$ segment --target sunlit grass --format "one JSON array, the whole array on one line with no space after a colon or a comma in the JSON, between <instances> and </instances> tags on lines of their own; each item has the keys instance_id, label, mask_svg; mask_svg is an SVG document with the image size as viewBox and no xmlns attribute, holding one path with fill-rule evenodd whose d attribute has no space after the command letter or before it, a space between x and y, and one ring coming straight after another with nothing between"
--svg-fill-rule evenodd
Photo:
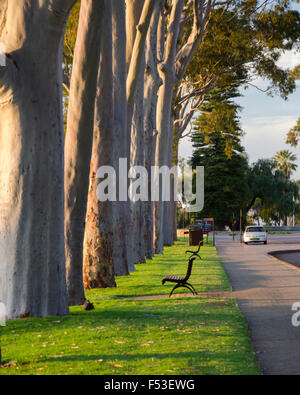
<instances>
[{"instance_id":1,"label":"sunlit grass","mask_svg":"<svg viewBox=\"0 0 300 395\"><path fill-rule=\"evenodd\" d=\"M88 293L89 297L99 299L108 297L111 298L125 296L137 296L150 295L169 294L174 284L166 283L163 287L160 282L165 275L186 275L187 265L189 255L184 253L187 249L192 250L197 250L197 247L188 246L187 239L181 238L173 247L165 247L164 251L164 255L156 255L152 260L148 260L146 264L136 265L136 272L128 276L117 278L117 288L113 289L93 290ZM201 248L200 253L202 260L196 259L193 265L192 274L190 281L194 286L198 292L225 291L230 291L231 288L226 275L220 262L220 259L215 248L212 248L211 239L208 244L206 240ZM178 292L183 293L188 291L184 288L179 288Z\"/></svg>"},{"instance_id":2,"label":"sunlit grass","mask_svg":"<svg viewBox=\"0 0 300 395\"><path fill-rule=\"evenodd\" d=\"M170 293L170 286L161 286L161 278L166 274L184 274L186 269L186 258L184 252L187 246L181 239L174 247L166 248L164 256L158 256L151 262L137 267L137 272L128 277L119 278L117 289L88 291L87 296L95 305L95 310L87 312L80 307L71 308L69 316L9 321L7 327L2 329L2 355L7 367L0 368L0 375L13 374L134 374L174 374L178 375L191 374L258 374L259 372L250 346L245 322L232 299L211 299L187 296L183 298L144 300L135 300L131 298L119 300L117 296L153 295ZM202 250L203 261L197 260L192 274L191 281L197 291L219 291L230 290L229 284L214 247L206 244Z\"/></svg>"}]
</instances>

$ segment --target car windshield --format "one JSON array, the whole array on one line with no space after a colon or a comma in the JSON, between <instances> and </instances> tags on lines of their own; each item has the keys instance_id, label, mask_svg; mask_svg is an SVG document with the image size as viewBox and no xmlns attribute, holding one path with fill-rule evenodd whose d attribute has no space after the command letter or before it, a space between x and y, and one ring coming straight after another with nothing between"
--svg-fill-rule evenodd
<instances>
[{"instance_id":1,"label":"car windshield","mask_svg":"<svg viewBox=\"0 0 300 395\"><path fill-rule=\"evenodd\" d=\"M247 233L254 232L264 232L264 228L260 227L250 227L252 228L247 228L246 231Z\"/></svg>"}]
</instances>

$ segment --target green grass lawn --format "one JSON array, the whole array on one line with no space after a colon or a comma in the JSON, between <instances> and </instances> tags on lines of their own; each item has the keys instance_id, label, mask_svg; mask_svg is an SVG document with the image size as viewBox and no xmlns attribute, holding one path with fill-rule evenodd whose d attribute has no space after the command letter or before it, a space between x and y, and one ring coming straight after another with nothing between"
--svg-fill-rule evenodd
<instances>
[{"instance_id":1,"label":"green grass lawn","mask_svg":"<svg viewBox=\"0 0 300 395\"><path fill-rule=\"evenodd\" d=\"M184 253L187 245L182 239L173 247L166 248L164 256L156 256L154 260L137 266L137 271L130 276L117 279L118 288L87 291L87 297L95 304L95 310L87 312L80 307L71 307L69 316L38 319L29 318L22 320L9 321L3 330L1 339L3 360L8 366L0 368L0 375L19 374L125 374L141 375L230 374L260 374L249 342L247 328L234 300L225 298L218 299L192 296L150 300L134 300L132 296L168 294L172 286L161 285L161 279L166 274L186 274L186 257ZM219 291L230 290L230 286L214 247L206 244L201 250L202 260L196 260L190 280L198 292ZM179 292L185 292L183 287ZM120 300L119 297L129 297Z\"/></svg>"}]
</instances>

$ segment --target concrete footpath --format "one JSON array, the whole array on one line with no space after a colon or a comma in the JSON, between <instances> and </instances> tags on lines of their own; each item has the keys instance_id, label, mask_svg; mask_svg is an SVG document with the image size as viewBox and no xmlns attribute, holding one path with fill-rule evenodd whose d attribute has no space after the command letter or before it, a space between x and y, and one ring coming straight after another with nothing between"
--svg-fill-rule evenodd
<instances>
[{"instance_id":1,"label":"concrete footpath","mask_svg":"<svg viewBox=\"0 0 300 395\"><path fill-rule=\"evenodd\" d=\"M293 303L300 302L300 269L292 265L283 262L269 255L269 251L287 251L300 249L300 234L296 235L280 235L269 236L268 244L244 245L237 240L233 241L228 235L216 235L216 245L233 289L233 293L240 309L248 324L251 343L262 373L272 375L300 375L300 327L292 325L292 316L297 312L292 310ZM289 255L296 262L300 261L300 252ZM280 260L285 258L285 252L280 255ZM296 323L300 320L300 315Z\"/></svg>"}]
</instances>

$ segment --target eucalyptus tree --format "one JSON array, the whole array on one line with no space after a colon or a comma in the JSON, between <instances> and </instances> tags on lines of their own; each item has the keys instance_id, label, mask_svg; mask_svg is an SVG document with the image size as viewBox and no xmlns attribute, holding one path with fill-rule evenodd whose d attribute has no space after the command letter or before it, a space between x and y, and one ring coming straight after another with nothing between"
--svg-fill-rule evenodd
<instances>
[{"instance_id":1,"label":"eucalyptus tree","mask_svg":"<svg viewBox=\"0 0 300 395\"><path fill-rule=\"evenodd\" d=\"M300 137L300 119L299 117L295 125L289 130L287 134L286 143L291 145L293 147L297 147Z\"/></svg>"},{"instance_id":2,"label":"eucalyptus tree","mask_svg":"<svg viewBox=\"0 0 300 395\"><path fill-rule=\"evenodd\" d=\"M81 5L77 36L72 65L72 74L69 92L67 126L65 144L65 230L66 264L69 305L81 304L85 300L83 282L83 244L89 182L89 176L93 137L96 90L101 43L101 38L107 26L103 26L103 17L107 7L107 0L82 0Z\"/></svg>"},{"instance_id":3,"label":"eucalyptus tree","mask_svg":"<svg viewBox=\"0 0 300 395\"><path fill-rule=\"evenodd\" d=\"M273 5L271 1L232 2L232 6L225 10L219 8L212 11L209 26L205 38L198 47L196 52L188 67L185 78L176 90L176 109L180 116L175 121L175 126L183 132L194 114L203 105L203 97L213 89L230 87L231 85L238 86L254 84L257 77L268 79L269 85L265 92L271 95L278 94L285 99L295 88L296 73L280 68L277 63L283 52L297 47L299 40L300 21L299 12L290 8L291 2L283 0ZM187 110L186 101L191 103Z\"/></svg>"},{"instance_id":4,"label":"eucalyptus tree","mask_svg":"<svg viewBox=\"0 0 300 395\"><path fill-rule=\"evenodd\" d=\"M0 72L1 89L0 94L0 115L1 119L0 132L0 203L1 207L0 226L0 300L5 303L9 319L24 314L33 316L62 315L68 313L65 271L64 223L64 138L62 102L62 47L66 21L75 0L35 0L29 2L25 0L0 0L0 41L6 46L6 67L1 67Z\"/></svg>"},{"instance_id":5,"label":"eucalyptus tree","mask_svg":"<svg viewBox=\"0 0 300 395\"><path fill-rule=\"evenodd\" d=\"M126 51L126 43L127 39L126 32L126 14L125 3L118 0L113 0L113 18L112 22L113 44L113 83L114 105L114 126L116 138L115 145L116 184L117 190L121 187L122 182L127 180L118 181L122 176L117 162L119 158L128 159L127 113L127 94L126 90L127 74ZM130 208L129 203L119 192L117 201L112 203L114 216L114 228L113 259L116 276L126 275L135 270L132 254L132 233L128 231L128 225L130 222Z\"/></svg>"},{"instance_id":6,"label":"eucalyptus tree","mask_svg":"<svg viewBox=\"0 0 300 395\"><path fill-rule=\"evenodd\" d=\"M196 112L205 112L206 103L210 100L211 92L229 92L232 88L252 85L257 76L268 80L269 85L265 93L273 95L278 93L284 100L295 88L295 76L288 70L281 69L276 62L283 52L296 47L299 42L300 23L299 12L290 8L290 2L283 1L277 3L253 1L251 2L233 2L227 9L217 8L212 11L209 26L188 67L182 82L176 86L174 96L174 116L173 166L178 162L178 147L180 139L190 135L192 129L186 130ZM172 229L167 230L169 241L172 234ZM181 36L184 42L186 33Z\"/></svg>"},{"instance_id":7,"label":"eucalyptus tree","mask_svg":"<svg viewBox=\"0 0 300 395\"><path fill-rule=\"evenodd\" d=\"M162 56L161 50L163 46L159 44L164 41L165 27L164 15L163 10L164 0L157 2L153 14L148 34L146 45L146 54L145 59L146 63L144 89L144 131L145 135L144 148L144 162L148 175L150 175L152 166L155 165L155 154L157 134L156 116L157 110L158 91L163 82L159 74L158 69ZM150 260L154 254L154 240L153 236L154 232L153 210L154 206L151 197L151 177L148 177L148 200L144 202L145 208L144 214L145 220L144 234L142 236L145 241L145 257Z\"/></svg>"},{"instance_id":8,"label":"eucalyptus tree","mask_svg":"<svg viewBox=\"0 0 300 395\"><path fill-rule=\"evenodd\" d=\"M116 210L116 205L109 200L103 201L99 200L96 193L98 186L98 169L108 166L115 169L119 166L120 152L119 148L120 142L114 119L114 106L116 102L116 96L114 96L114 77L113 72L119 59L112 57L112 8L111 15L106 17L105 39L100 54L100 69L98 81L98 88L96 102L96 114L94 128L94 137L90 173L90 185L88 199L84 245L84 283L87 288L104 287L112 287L116 285L115 281L116 269L115 260L117 251L113 249L115 236L124 237L129 227L129 233L133 231L130 216L130 223L125 223L124 218L120 221L116 221L116 218L120 219L120 210ZM145 43L148 30L154 6L156 0L146 0L142 2L129 1L126 8L127 18L132 8L134 17L127 25L127 50L126 54L128 70L126 81L126 129L121 128L121 142L125 136L127 140L126 149L126 157L129 164L132 153L131 148L131 125L134 112L135 98L139 77L142 72ZM127 260L132 256L129 249L135 247L134 241L130 234L127 238L127 251L122 250L119 252L126 254L128 267L127 273L120 269L120 274L128 274L132 264L138 262L134 259L133 263ZM125 204L123 209L127 210L130 206ZM126 256L121 256L126 262Z\"/></svg>"},{"instance_id":9,"label":"eucalyptus tree","mask_svg":"<svg viewBox=\"0 0 300 395\"><path fill-rule=\"evenodd\" d=\"M297 147L300 137L300 118L298 118L295 125L289 130L287 134L286 143L291 145L293 147ZM300 65L297 65L291 72L292 77L296 79L297 80L299 80L300 76Z\"/></svg>"},{"instance_id":10,"label":"eucalyptus tree","mask_svg":"<svg viewBox=\"0 0 300 395\"><path fill-rule=\"evenodd\" d=\"M114 155L114 131L113 127L114 113L112 53L112 0L107 0L102 30L102 36L97 89L95 111L93 142L90 171L90 181L88 193L88 200L84 241L84 259L83 263L84 281L86 288L112 287L115 286L115 273L113 263L113 215L110 211L111 202L99 200L96 192L98 185L98 169L103 166L113 166L112 162Z\"/></svg>"},{"instance_id":11,"label":"eucalyptus tree","mask_svg":"<svg viewBox=\"0 0 300 395\"><path fill-rule=\"evenodd\" d=\"M163 83L159 90L157 110L157 122L158 134L156 150L156 165L159 166L165 165L170 167L172 160L172 150L168 148L173 146L173 129L172 125L173 119L172 112L174 97L174 89L183 79L188 66L200 42L205 36L212 10L216 7L225 7L229 5L231 1L226 1L220 2L213 0L206 1L198 0L190 1L186 2L182 0L174 0L166 10L167 31L164 46L164 55L163 62L160 64L159 71ZM170 219L172 225L172 203L166 205L161 202L155 202L154 215L154 244L156 253L162 253L164 244L166 240L164 236L164 221ZM169 214L164 216L165 205ZM189 28L185 31L185 27L190 20ZM172 243L171 239L168 243Z\"/></svg>"}]
</instances>

